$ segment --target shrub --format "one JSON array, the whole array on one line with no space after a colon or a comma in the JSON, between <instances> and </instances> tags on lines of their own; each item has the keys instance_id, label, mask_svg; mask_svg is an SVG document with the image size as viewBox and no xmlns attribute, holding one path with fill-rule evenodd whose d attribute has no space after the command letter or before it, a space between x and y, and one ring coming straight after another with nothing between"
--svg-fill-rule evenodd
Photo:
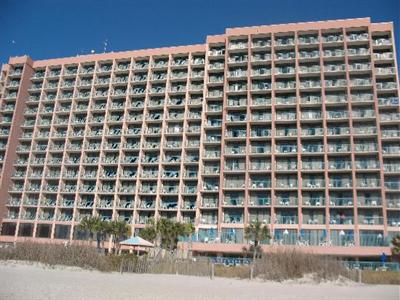
<instances>
[{"instance_id":1,"label":"shrub","mask_svg":"<svg viewBox=\"0 0 400 300\"><path fill-rule=\"evenodd\" d=\"M115 266L110 258L97 252L95 248L83 245L71 245L67 246L59 244L44 244L28 242L24 242L18 243L13 247L5 248L0 249L0 260L17 260L37 262L52 266L57 265L75 266L87 269L96 269L102 271L110 271L115 270Z\"/></svg>"}]
</instances>

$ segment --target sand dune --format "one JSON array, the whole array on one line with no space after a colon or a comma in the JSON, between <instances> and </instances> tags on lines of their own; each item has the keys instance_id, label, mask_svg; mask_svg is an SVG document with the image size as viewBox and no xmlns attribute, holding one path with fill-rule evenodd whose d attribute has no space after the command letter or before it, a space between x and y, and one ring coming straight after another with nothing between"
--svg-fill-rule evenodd
<instances>
[{"instance_id":1,"label":"sand dune","mask_svg":"<svg viewBox=\"0 0 400 300\"><path fill-rule=\"evenodd\" d=\"M377 286L335 282L317 284L293 282L278 283L218 278L212 280L208 278L173 275L163 275L103 273L96 271L90 271L67 267L48 267L38 264L32 264L20 262L0 262L0 299L16 300L35 299L55 299L59 300L68 299L94 299L98 300L111 299L170 300L202 300L206 299L219 300L227 299L232 300L248 299L256 300L260 299L299 300L305 299L309 300L324 299L396 300L400 299L400 291L398 286L381 285Z\"/></svg>"}]
</instances>

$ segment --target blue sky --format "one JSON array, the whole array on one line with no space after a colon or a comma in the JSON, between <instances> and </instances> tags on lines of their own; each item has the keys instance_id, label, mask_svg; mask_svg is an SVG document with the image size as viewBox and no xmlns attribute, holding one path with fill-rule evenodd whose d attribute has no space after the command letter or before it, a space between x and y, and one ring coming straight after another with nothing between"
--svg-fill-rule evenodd
<instances>
[{"instance_id":1,"label":"blue sky","mask_svg":"<svg viewBox=\"0 0 400 300\"><path fill-rule=\"evenodd\" d=\"M395 21L397 51L400 51L400 0L241 0L156 0L23 0L0 0L0 63L6 63L10 56L28 55L35 59L40 59L69 56L88 53L93 49L96 53L103 52L103 42L108 39L108 51L118 51L188 44L204 43L206 35L223 33L226 27L235 27L268 24L363 17L371 17L373 22Z\"/></svg>"}]
</instances>

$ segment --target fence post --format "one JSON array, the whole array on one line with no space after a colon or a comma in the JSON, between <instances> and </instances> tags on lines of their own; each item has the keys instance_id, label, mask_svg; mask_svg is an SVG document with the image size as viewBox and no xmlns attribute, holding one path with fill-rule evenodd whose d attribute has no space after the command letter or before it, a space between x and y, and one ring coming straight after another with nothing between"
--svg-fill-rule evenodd
<instances>
[{"instance_id":1,"label":"fence post","mask_svg":"<svg viewBox=\"0 0 400 300\"><path fill-rule=\"evenodd\" d=\"M360 269L358 269L358 283L362 283L362 270Z\"/></svg>"},{"instance_id":2,"label":"fence post","mask_svg":"<svg viewBox=\"0 0 400 300\"><path fill-rule=\"evenodd\" d=\"M254 261L250 266L250 280L253 280L254 272Z\"/></svg>"},{"instance_id":3,"label":"fence post","mask_svg":"<svg viewBox=\"0 0 400 300\"><path fill-rule=\"evenodd\" d=\"M123 272L123 258L120 263L120 274L124 273Z\"/></svg>"},{"instance_id":4,"label":"fence post","mask_svg":"<svg viewBox=\"0 0 400 300\"><path fill-rule=\"evenodd\" d=\"M213 280L214 278L215 267L214 266L214 262L211 262L211 270L210 279Z\"/></svg>"}]
</instances>

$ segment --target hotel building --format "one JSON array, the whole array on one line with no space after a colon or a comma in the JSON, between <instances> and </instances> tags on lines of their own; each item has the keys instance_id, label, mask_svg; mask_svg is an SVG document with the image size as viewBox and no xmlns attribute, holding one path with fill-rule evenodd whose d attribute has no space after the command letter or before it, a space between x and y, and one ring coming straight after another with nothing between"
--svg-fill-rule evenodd
<instances>
[{"instance_id":1,"label":"hotel building","mask_svg":"<svg viewBox=\"0 0 400 300\"><path fill-rule=\"evenodd\" d=\"M196 234L190 245L197 253L240 253L244 244L244 226L257 219L269 226L272 238L266 248L276 245L296 245L317 253L357 257L390 254L389 240L400 232L400 128L398 71L392 23L371 23L369 18L226 29L225 34L208 36L205 44L89 55L35 61L28 57L13 57L1 68L0 91L0 197L1 243L21 240L58 241L81 239L83 234L76 227L85 216L98 216L105 220L125 220L137 232L149 219L162 217L195 224Z\"/></svg>"}]
</instances>

